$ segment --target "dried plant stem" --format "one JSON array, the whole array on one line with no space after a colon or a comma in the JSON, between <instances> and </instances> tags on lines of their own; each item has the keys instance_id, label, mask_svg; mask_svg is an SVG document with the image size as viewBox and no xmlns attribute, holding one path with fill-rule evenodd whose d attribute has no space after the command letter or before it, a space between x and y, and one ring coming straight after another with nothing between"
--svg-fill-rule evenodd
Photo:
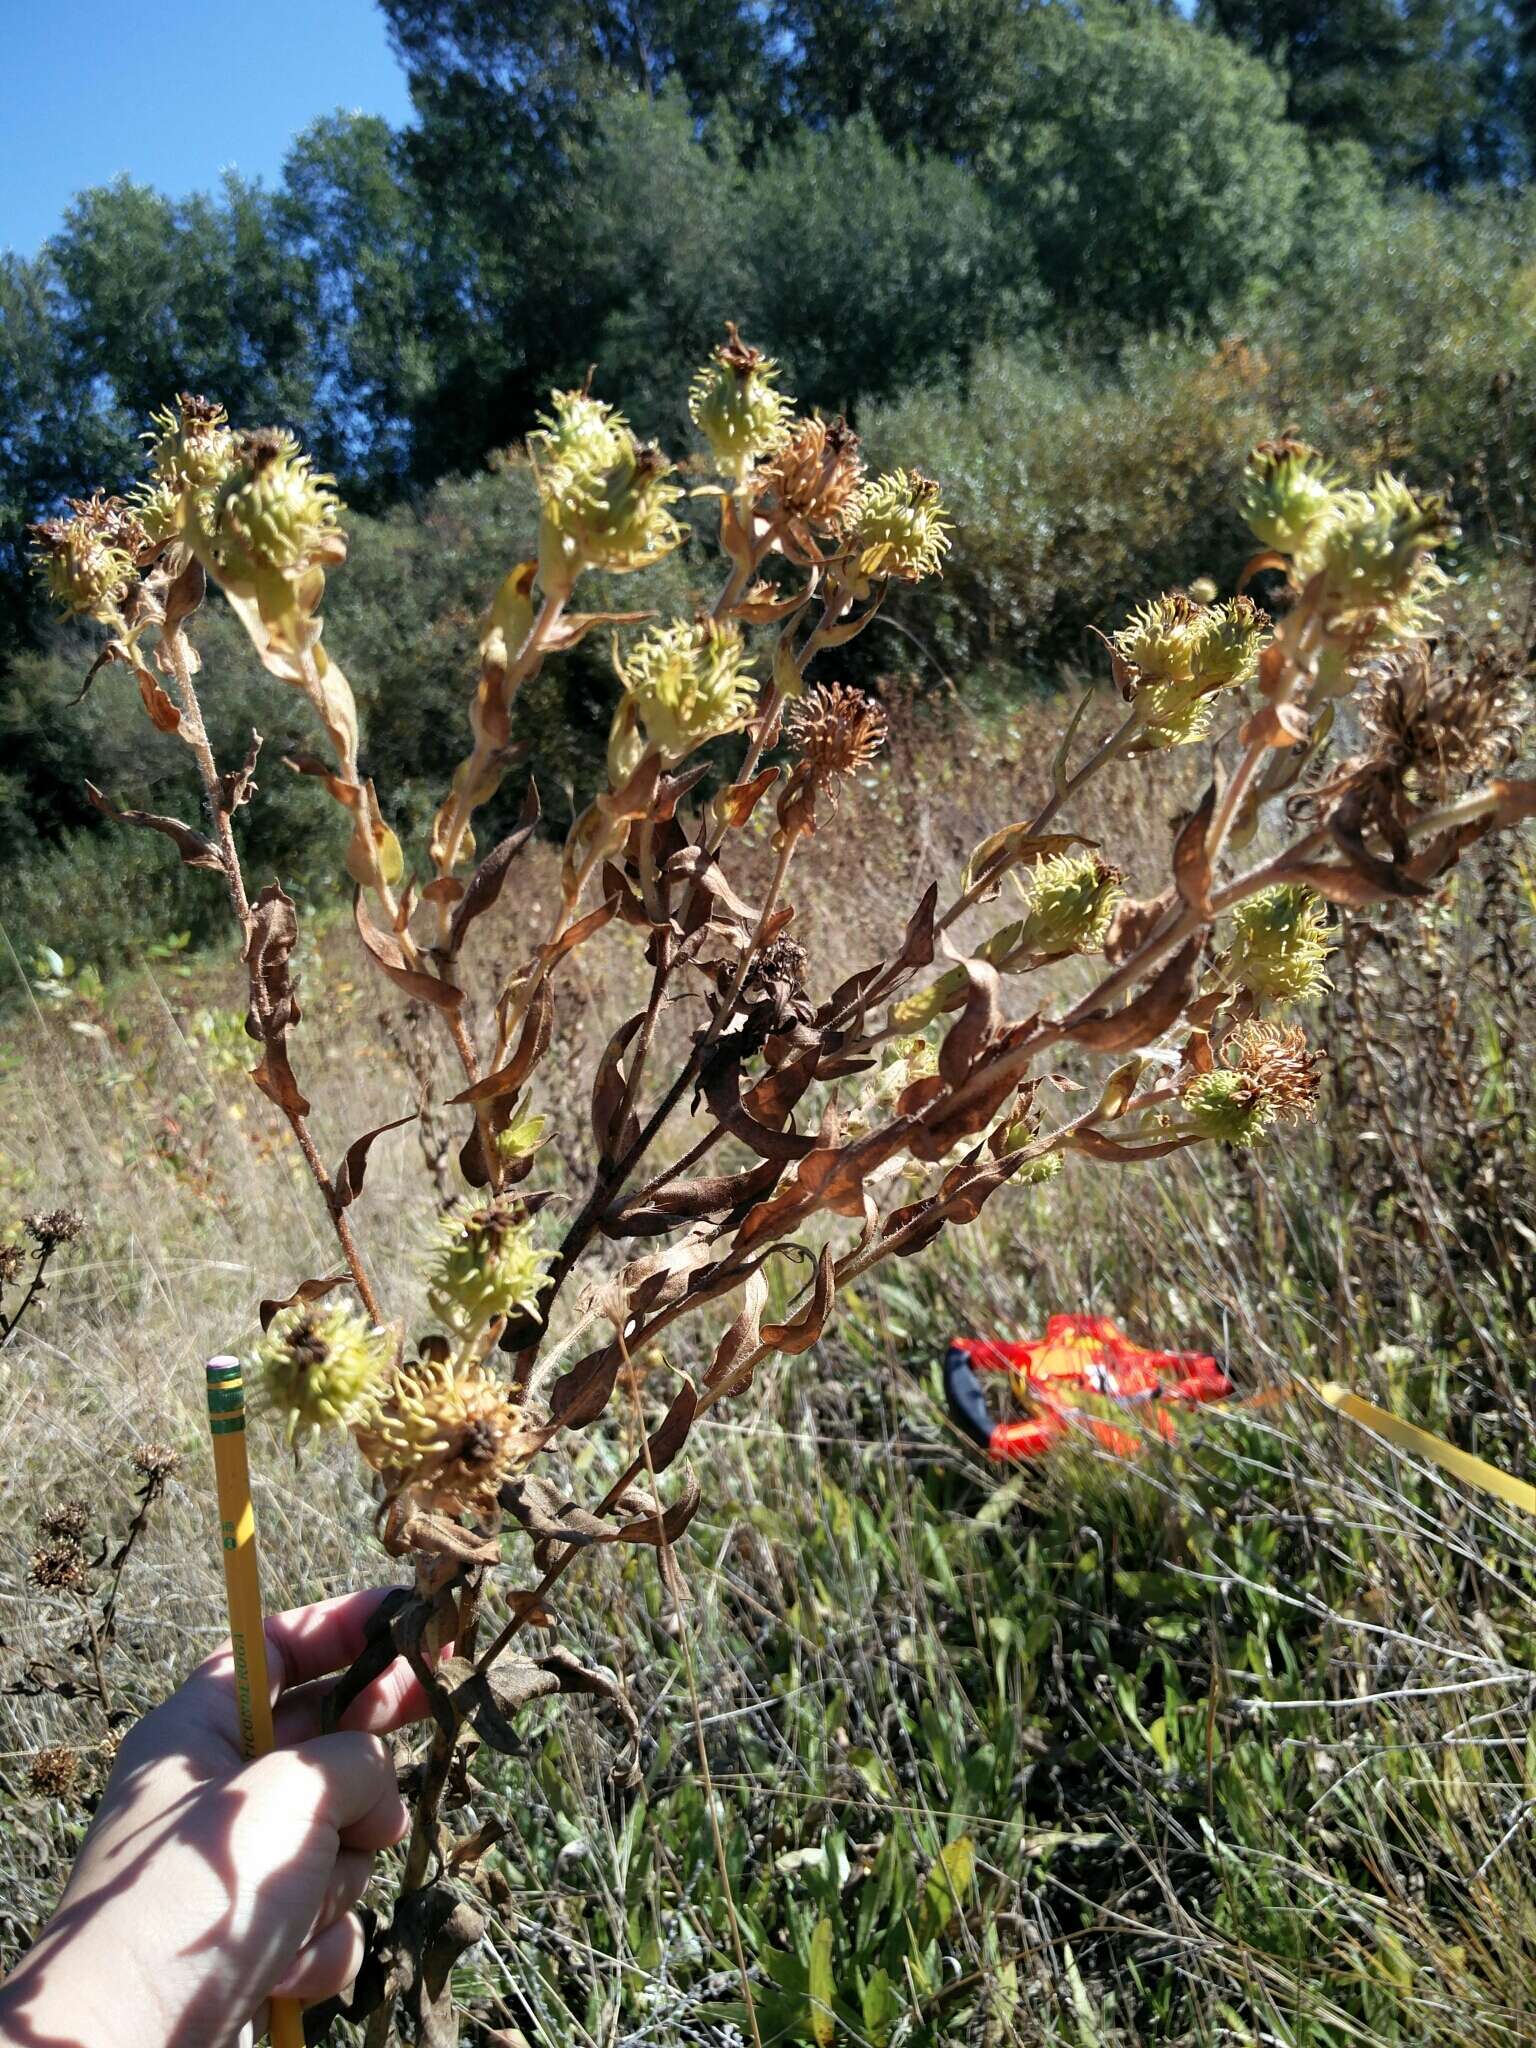
<instances>
[{"instance_id":1,"label":"dried plant stem","mask_svg":"<svg viewBox=\"0 0 1536 2048\"><path fill-rule=\"evenodd\" d=\"M230 901L244 940L249 928L250 908L223 788L192 679L188 643L180 626L162 633L162 644L180 700L181 722L178 732L193 753L203 785L205 800L211 818Z\"/></svg>"},{"instance_id":2,"label":"dried plant stem","mask_svg":"<svg viewBox=\"0 0 1536 2048\"><path fill-rule=\"evenodd\" d=\"M720 1823L692 1650L691 1631L685 1610L680 1616L678 1638L683 1660L697 1755L716 1866L726 1907L734 1958L754 2048L763 2048L731 1878ZM630 1392L646 1472L655 1495L656 1477L637 1386L631 1378ZM675 1567L672 1544L663 1524L659 1526L661 1562L665 1584L671 1585ZM630 1361L620 1332L620 1343L627 1365Z\"/></svg>"},{"instance_id":3,"label":"dried plant stem","mask_svg":"<svg viewBox=\"0 0 1536 2048\"><path fill-rule=\"evenodd\" d=\"M109 1726L113 1702L104 1667L101 1636L87 1592L78 1595L100 1706Z\"/></svg>"},{"instance_id":4,"label":"dried plant stem","mask_svg":"<svg viewBox=\"0 0 1536 2048\"><path fill-rule=\"evenodd\" d=\"M0 1311L0 1349L4 1348L25 1317L33 1303L45 1288L45 1270L54 1247L46 1245L39 1248L34 1257L34 1270L27 1290L14 1312L8 1316Z\"/></svg>"},{"instance_id":5,"label":"dried plant stem","mask_svg":"<svg viewBox=\"0 0 1536 2048\"><path fill-rule=\"evenodd\" d=\"M380 1304L367 1275L358 1246L330 1175L313 1142L306 1119L298 1112L285 1109L284 1113L312 1176L324 1199L344 1258L365 1308L375 1323L381 1323L384 1319Z\"/></svg>"},{"instance_id":6,"label":"dried plant stem","mask_svg":"<svg viewBox=\"0 0 1536 2048\"><path fill-rule=\"evenodd\" d=\"M548 641L559 622L569 595L567 588L548 592L508 667L501 687L503 707L508 710L519 688L539 670ZM452 875L474 807L457 796L444 833L442 851L437 862L439 875ZM478 743L470 760L476 768L489 767L497 750ZM438 913L445 932L451 917L451 906L443 905Z\"/></svg>"},{"instance_id":7,"label":"dried plant stem","mask_svg":"<svg viewBox=\"0 0 1536 2048\"><path fill-rule=\"evenodd\" d=\"M193 682L185 635L179 627L164 633L162 641L181 707L180 732L198 764L230 900L241 934L242 954L248 942L251 923L250 907L225 795ZM360 1253L328 1171L315 1146L303 1113L284 1105L283 1112L311 1174L323 1198L345 1260L366 1309L375 1322L383 1321L381 1308L367 1276Z\"/></svg>"},{"instance_id":8,"label":"dried plant stem","mask_svg":"<svg viewBox=\"0 0 1536 2048\"><path fill-rule=\"evenodd\" d=\"M1065 780L1029 822L1026 830L1031 833L1043 832L1069 800L1104 767L1124 754L1137 728L1138 720L1134 711L1101 743L1074 774ZM976 898L973 890L959 901L940 923L939 929L944 929Z\"/></svg>"}]
</instances>

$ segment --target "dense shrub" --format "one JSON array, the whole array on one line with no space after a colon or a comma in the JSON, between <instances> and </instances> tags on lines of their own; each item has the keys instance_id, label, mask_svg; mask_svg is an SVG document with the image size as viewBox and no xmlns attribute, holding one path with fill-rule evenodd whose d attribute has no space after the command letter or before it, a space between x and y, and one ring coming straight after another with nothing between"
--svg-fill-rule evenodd
<instances>
[{"instance_id":1,"label":"dense shrub","mask_svg":"<svg viewBox=\"0 0 1536 2048\"><path fill-rule=\"evenodd\" d=\"M943 616L948 650L1032 658L1082 654L1087 624L1109 625L1142 588L1212 574L1226 587L1248 546L1236 520L1212 519L1208 507L1230 502L1235 448L1290 423L1340 449L1361 471L1404 460L1451 485L1471 555L1491 541L1529 541L1536 490L1536 263L1530 259L1531 200L1486 200L1451 208L1418 200L1379 204L1344 156L1329 154L1318 187L1338 195L1345 216L1266 303L1235 316L1218 346L1158 338L1129 346L1111 369L1038 343L984 352L967 380L912 392L875 411L866 428L877 451L900 446L943 481L958 523Z\"/></svg>"}]
</instances>

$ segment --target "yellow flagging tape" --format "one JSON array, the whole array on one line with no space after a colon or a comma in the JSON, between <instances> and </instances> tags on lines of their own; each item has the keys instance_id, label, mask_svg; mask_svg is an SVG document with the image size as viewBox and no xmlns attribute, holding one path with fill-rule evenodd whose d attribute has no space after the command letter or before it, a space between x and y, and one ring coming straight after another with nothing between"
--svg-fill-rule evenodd
<instances>
[{"instance_id":1,"label":"yellow flagging tape","mask_svg":"<svg viewBox=\"0 0 1536 2048\"><path fill-rule=\"evenodd\" d=\"M1470 1486L1536 1516L1536 1485L1522 1480L1371 1403L1336 1382L1304 1382L1331 1409L1345 1415L1401 1449L1432 1462Z\"/></svg>"}]
</instances>

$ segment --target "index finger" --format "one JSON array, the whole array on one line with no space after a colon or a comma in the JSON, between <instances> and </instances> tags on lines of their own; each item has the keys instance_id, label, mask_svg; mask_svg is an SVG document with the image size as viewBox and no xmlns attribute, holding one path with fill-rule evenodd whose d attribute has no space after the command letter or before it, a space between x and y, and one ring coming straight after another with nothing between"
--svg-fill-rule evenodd
<instances>
[{"instance_id":1,"label":"index finger","mask_svg":"<svg viewBox=\"0 0 1536 2048\"><path fill-rule=\"evenodd\" d=\"M266 1617L264 1623L269 1698L275 1703L286 1692L349 1666L367 1645L369 1622L398 1589L381 1587L356 1591ZM194 1670L181 1690L182 1701L201 1707L207 1720L222 1734L234 1729L234 1657L228 1642Z\"/></svg>"}]
</instances>

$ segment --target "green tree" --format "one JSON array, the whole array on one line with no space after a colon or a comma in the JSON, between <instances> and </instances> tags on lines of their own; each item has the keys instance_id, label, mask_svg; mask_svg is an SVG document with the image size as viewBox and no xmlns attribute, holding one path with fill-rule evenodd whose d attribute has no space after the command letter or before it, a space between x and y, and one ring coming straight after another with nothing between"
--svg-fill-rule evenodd
<instances>
[{"instance_id":1,"label":"green tree","mask_svg":"<svg viewBox=\"0 0 1536 2048\"><path fill-rule=\"evenodd\" d=\"M1297 242L1308 157L1303 135L1285 119L1282 88L1266 65L1181 20L1094 6L1075 14L1054 6L1035 13L997 186L1020 233L1033 240L1044 284L1069 313L1092 317L1101 335L1204 318L1258 278L1282 269Z\"/></svg>"},{"instance_id":2,"label":"green tree","mask_svg":"<svg viewBox=\"0 0 1536 2048\"><path fill-rule=\"evenodd\" d=\"M387 497L409 476L413 461L413 423L437 390L443 321L434 321L425 224L415 187L405 171L401 141L378 116L338 115L316 122L297 139L285 162L278 212L285 241L305 265L314 295L313 365L316 385L310 438L355 492Z\"/></svg>"},{"instance_id":3,"label":"green tree","mask_svg":"<svg viewBox=\"0 0 1536 2048\"><path fill-rule=\"evenodd\" d=\"M261 189L230 175L217 199L203 194L177 202L124 178L80 195L48 248L59 282L58 317L61 345L74 376L101 382L111 405L132 428L177 388L216 390L243 418L305 419L314 393L308 338L316 317L312 272L286 243L275 201Z\"/></svg>"},{"instance_id":4,"label":"green tree","mask_svg":"<svg viewBox=\"0 0 1536 2048\"><path fill-rule=\"evenodd\" d=\"M1446 190L1467 182L1494 182L1524 175L1529 169L1531 136L1521 116L1521 38L1532 33L1518 24L1530 11L1508 0L1200 0L1200 18L1275 67L1284 76L1290 116L1320 137L1363 141L1390 177Z\"/></svg>"},{"instance_id":5,"label":"green tree","mask_svg":"<svg viewBox=\"0 0 1536 2048\"><path fill-rule=\"evenodd\" d=\"M944 369L964 365L979 345L1027 326L1041 306L1030 262L974 175L956 163L891 147L865 112L832 130L804 132L765 153L750 177L748 197L754 279L750 301L754 331L781 352L798 396L825 409L851 410L861 398L882 397Z\"/></svg>"},{"instance_id":6,"label":"green tree","mask_svg":"<svg viewBox=\"0 0 1536 2048\"><path fill-rule=\"evenodd\" d=\"M1022 0L781 0L776 19L789 49L787 88L796 112L815 125L845 121L862 112L871 116L887 140L976 164L985 162L1007 122L1029 38L1028 5Z\"/></svg>"}]
</instances>

